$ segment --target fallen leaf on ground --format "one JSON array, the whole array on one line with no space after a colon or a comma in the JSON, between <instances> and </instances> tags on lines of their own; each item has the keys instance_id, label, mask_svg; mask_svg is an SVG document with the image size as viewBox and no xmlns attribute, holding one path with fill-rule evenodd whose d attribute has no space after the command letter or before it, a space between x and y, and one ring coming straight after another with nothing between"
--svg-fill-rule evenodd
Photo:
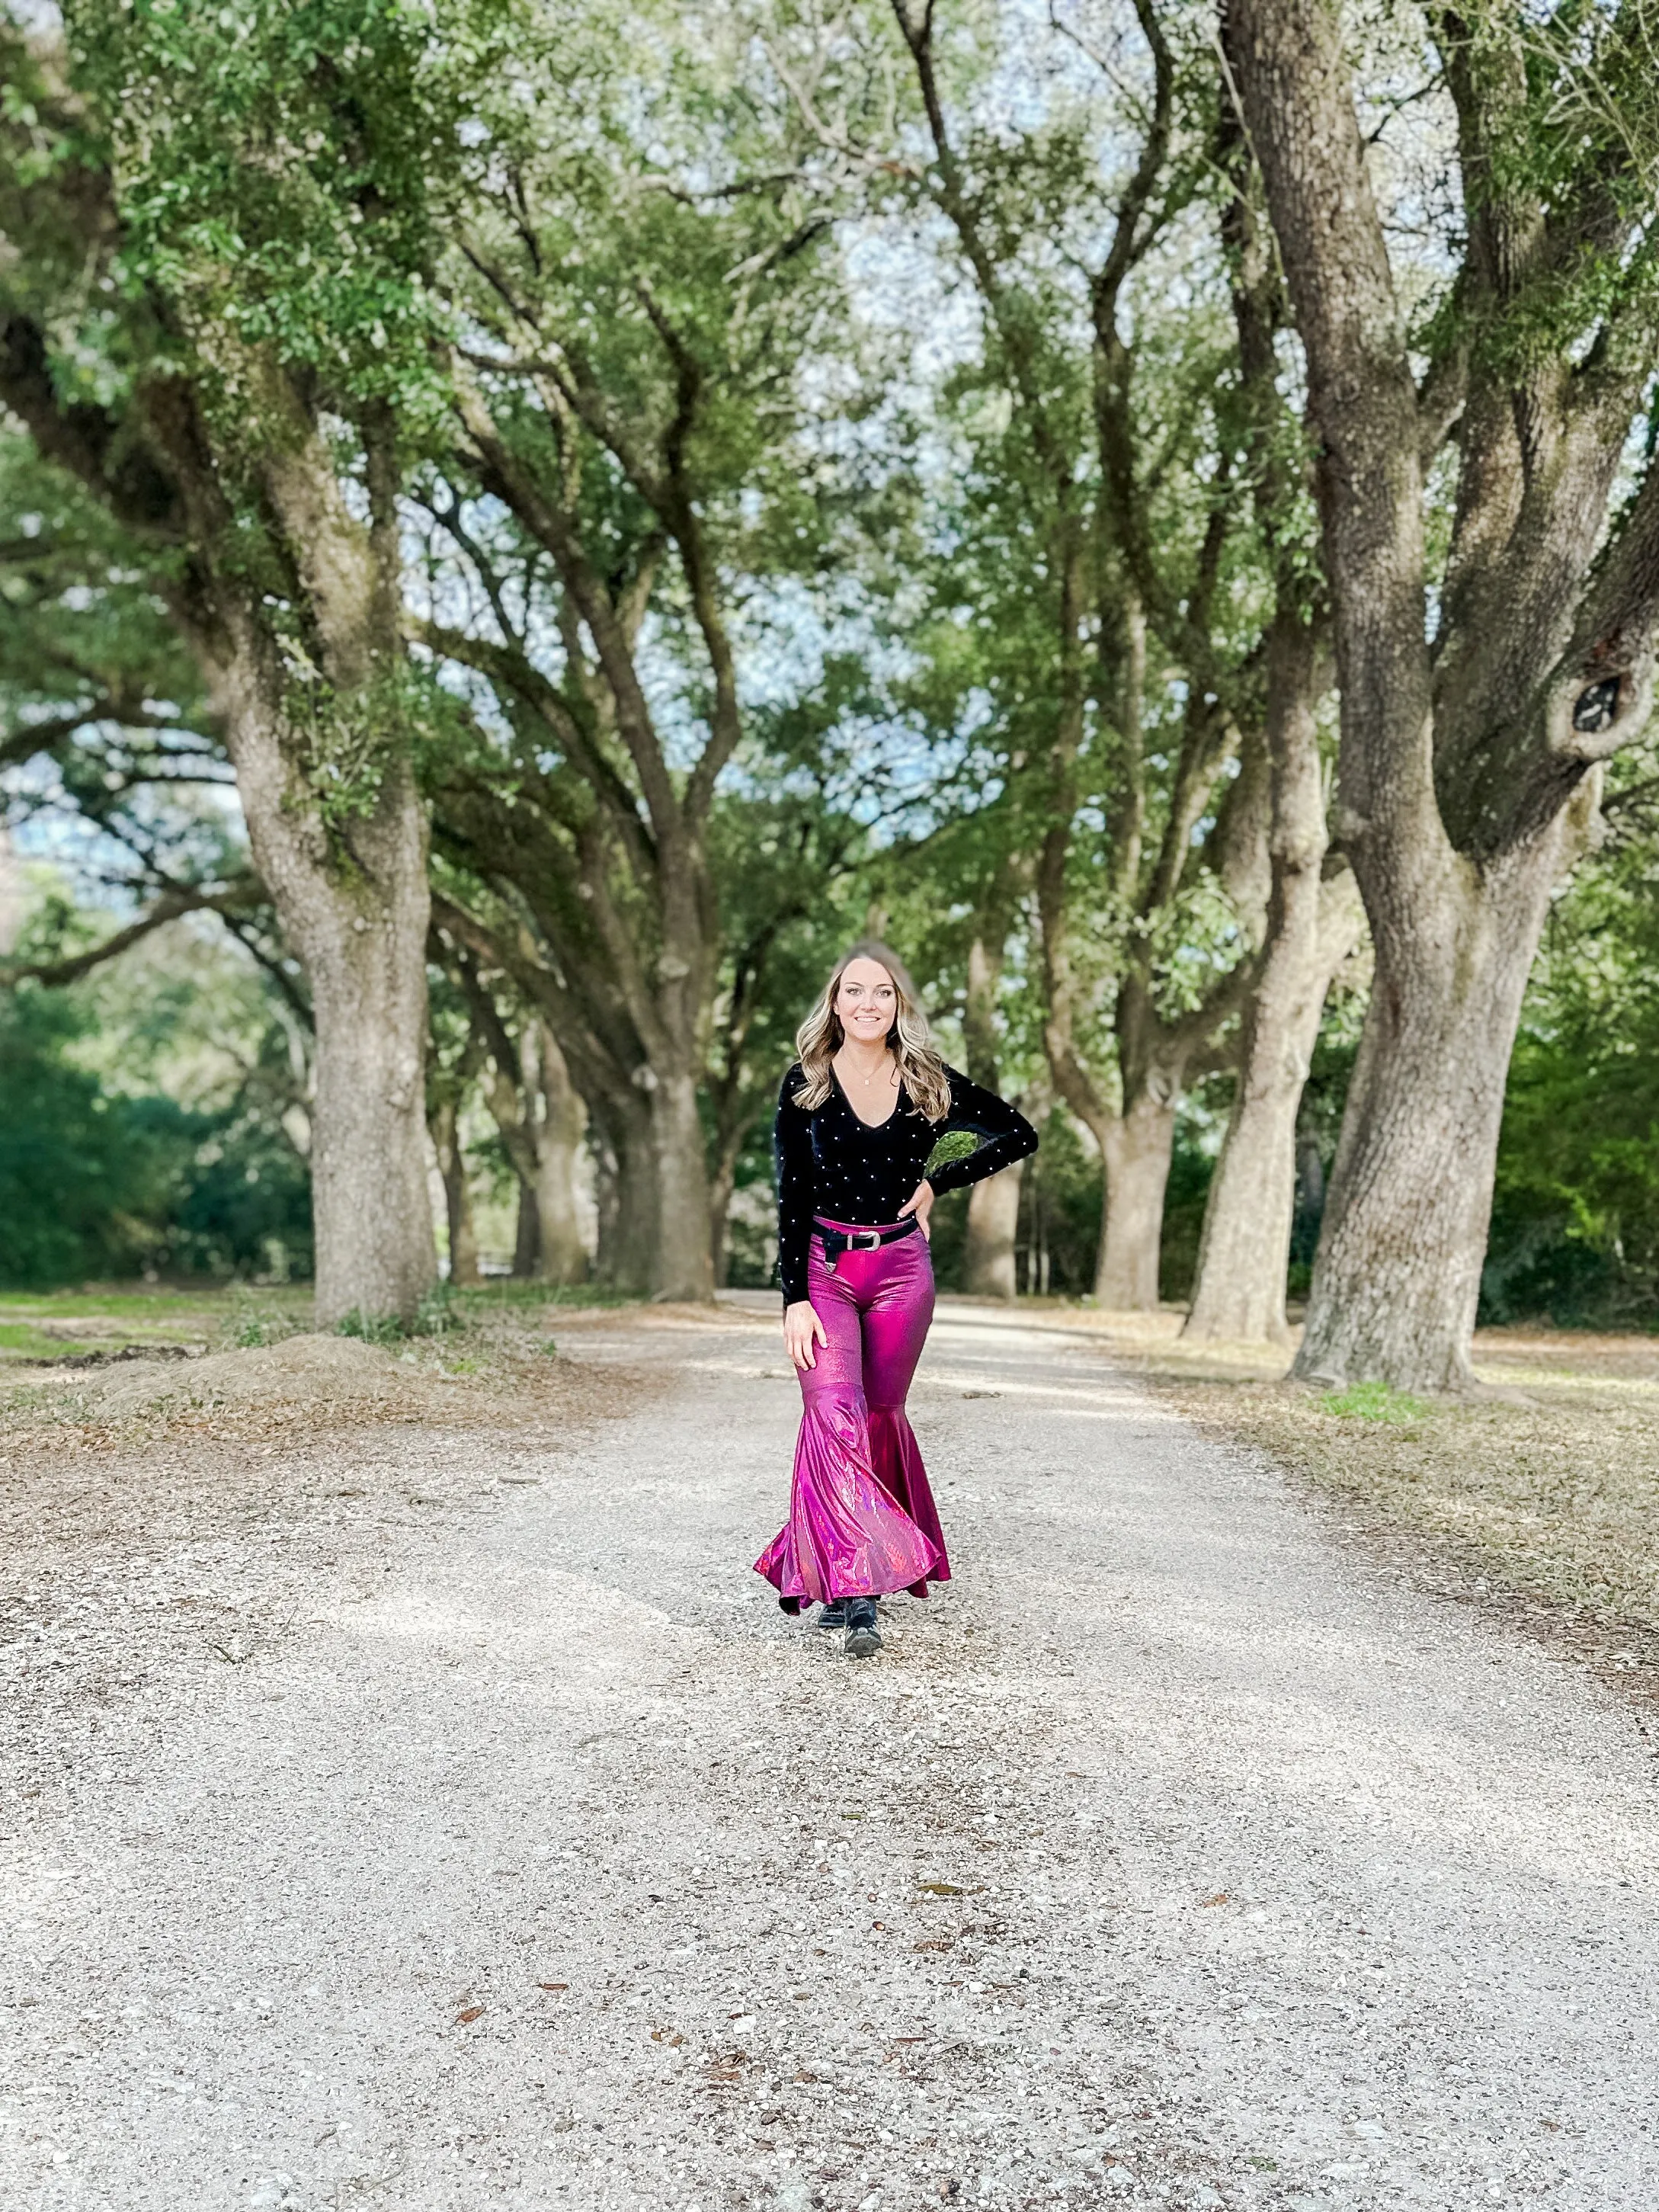
<instances>
[{"instance_id":1,"label":"fallen leaf on ground","mask_svg":"<svg viewBox=\"0 0 1659 2212\"><path fill-rule=\"evenodd\" d=\"M544 1981L537 1985L544 1990L555 1991L567 1991L570 1986L568 1983L560 1981Z\"/></svg>"},{"instance_id":2,"label":"fallen leaf on ground","mask_svg":"<svg viewBox=\"0 0 1659 2212\"><path fill-rule=\"evenodd\" d=\"M1230 1900L1230 1893L1223 1892L1200 1901L1200 1910L1224 1905Z\"/></svg>"},{"instance_id":3,"label":"fallen leaf on ground","mask_svg":"<svg viewBox=\"0 0 1659 2212\"><path fill-rule=\"evenodd\" d=\"M475 2005L464 2008L457 2016L457 2024L470 2024L482 2015L485 2008L483 2005Z\"/></svg>"}]
</instances>

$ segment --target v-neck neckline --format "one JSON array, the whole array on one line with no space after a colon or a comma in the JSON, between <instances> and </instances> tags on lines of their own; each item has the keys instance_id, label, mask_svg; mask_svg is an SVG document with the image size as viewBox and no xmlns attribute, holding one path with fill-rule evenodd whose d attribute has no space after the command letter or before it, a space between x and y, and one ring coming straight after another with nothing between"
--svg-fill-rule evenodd
<instances>
[{"instance_id":1,"label":"v-neck neckline","mask_svg":"<svg viewBox=\"0 0 1659 2212\"><path fill-rule=\"evenodd\" d=\"M863 1129L873 1132L885 1128L900 1109L903 1095L903 1082L901 1077L894 1095L894 1104L889 1114L879 1121L869 1121L858 1113L832 1060L830 1066L831 1077L847 1109Z\"/></svg>"}]
</instances>

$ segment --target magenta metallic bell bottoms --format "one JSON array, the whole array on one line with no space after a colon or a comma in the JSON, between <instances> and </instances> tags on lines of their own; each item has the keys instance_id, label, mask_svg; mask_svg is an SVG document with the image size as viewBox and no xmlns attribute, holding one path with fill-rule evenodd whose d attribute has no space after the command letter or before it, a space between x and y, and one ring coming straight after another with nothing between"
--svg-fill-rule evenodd
<instances>
[{"instance_id":1,"label":"magenta metallic bell bottoms","mask_svg":"<svg viewBox=\"0 0 1659 2212\"><path fill-rule=\"evenodd\" d=\"M794 1461L789 1519L755 1566L778 1589L784 1610L845 1596L878 1595L903 1589L925 1597L928 1581L945 1582L951 1575L938 1513L903 1403L933 1317L933 1281L928 1241L918 1231L886 1246L843 1252L832 1270L815 1233L809 1255L808 1296L830 1340L815 1347L816 1365L798 1374L805 1405Z\"/></svg>"}]
</instances>

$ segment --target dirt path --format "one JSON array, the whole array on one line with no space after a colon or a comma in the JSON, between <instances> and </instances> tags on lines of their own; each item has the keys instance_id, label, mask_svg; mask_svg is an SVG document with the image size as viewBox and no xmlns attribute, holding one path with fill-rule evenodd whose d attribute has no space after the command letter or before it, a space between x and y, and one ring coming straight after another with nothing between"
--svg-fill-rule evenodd
<instances>
[{"instance_id":1,"label":"dirt path","mask_svg":"<svg viewBox=\"0 0 1659 2212\"><path fill-rule=\"evenodd\" d=\"M311 1451L276 1445L260 1510L130 1513L118 1537L80 1523L70 1594L51 1527L12 1550L24 1628L0 1650L0 1698L9 1709L0 1970L0 2204L15 2212L204 2212L252 2205L461 2212L493 2205L614 2212L919 2206L1550 2207L1649 2212L1659 2194L1659 1807L1639 1722L1565 1663L1346 1556L1270 1473L1195 1437L1075 1337L958 1305L943 1311L913 1407L958 1565L943 1601L892 1603L884 1654L861 1667L781 1616L745 1567L779 1518L796 1404L768 1301L710 1322L596 1316L560 1340L588 1369L651 1370L635 1410L554 1446L533 1431L368 1427ZM268 1502L287 1480L312 1501L284 1519Z\"/></svg>"}]
</instances>

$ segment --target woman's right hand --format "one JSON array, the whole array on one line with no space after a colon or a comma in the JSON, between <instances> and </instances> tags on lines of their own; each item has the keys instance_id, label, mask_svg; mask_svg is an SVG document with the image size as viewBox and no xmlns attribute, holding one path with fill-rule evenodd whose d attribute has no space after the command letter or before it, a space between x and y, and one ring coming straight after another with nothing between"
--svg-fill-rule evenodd
<instances>
[{"instance_id":1,"label":"woman's right hand","mask_svg":"<svg viewBox=\"0 0 1659 2212\"><path fill-rule=\"evenodd\" d=\"M800 1300L787 1306L783 1319L784 1340L792 1361L798 1370L811 1370L815 1365L815 1341L828 1346L827 1334L810 1300Z\"/></svg>"}]
</instances>

